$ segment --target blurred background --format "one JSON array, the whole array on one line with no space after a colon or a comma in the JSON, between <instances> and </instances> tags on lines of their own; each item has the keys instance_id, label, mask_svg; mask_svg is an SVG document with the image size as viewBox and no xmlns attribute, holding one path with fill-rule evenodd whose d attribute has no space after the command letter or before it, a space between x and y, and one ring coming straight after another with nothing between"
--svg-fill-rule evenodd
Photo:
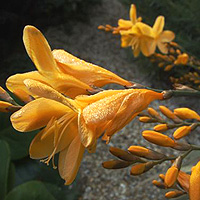
<instances>
[{"instance_id":1,"label":"blurred background","mask_svg":"<svg viewBox=\"0 0 200 200\"><path fill-rule=\"evenodd\" d=\"M199 58L200 53L200 24L198 20L200 17L200 7L199 0L160 0L81 0L8 0L1 3L0 10L0 21L1 31L0 44L1 48L0 59L0 85L5 88L5 81L11 75L18 73L27 72L35 69L24 48L22 40L23 29L25 25L33 25L42 31L47 39L52 49L63 49L84 60L99 65L112 71L126 79L134 81L151 87L167 89L171 88L171 84L168 77L177 72L173 70L168 73L155 66L142 56L134 58L132 54L131 48L123 49L120 46L120 37L98 30L97 27L102 24L109 24L117 27L118 18L129 19L129 8L132 3L136 4L138 16L142 16L144 22L152 26L157 15L165 15L165 29L175 32L176 36L175 41L179 43L184 49ZM109 159L108 146L101 141L98 144L96 154L90 154L86 152L80 169L79 175L74 183L69 186L63 186L64 182L59 176L57 170L53 170L51 166L48 167L44 164L34 160L30 160L28 156L28 147L32 138L37 133L18 133L14 131L9 122L9 115L1 114L0 119L1 130L0 135L1 144L0 149L0 200L4 199L9 200L27 199L28 195L32 195L32 199L80 200L101 200L108 199L118 200L141 199L146 200L155 199L163 199L163 194L151 185L151 180L157 176L159 172L164 170L166 166L160 166L148 173L139 177L131 177L128 170L116 170L110 171L102 168L101 163ZM143 126L135 120L126 127L119 133L115 135L109 145L126 149L129 145L146 145L140 134L142 130L148 128L148 125ZM175 99L165 102L165 105L173 108L179 106L185 106L198 109L199 99L195 98L188 103L189 98L179 98L179 100ZM192 140L199 142L199 137L195 136ZM152 106L158 106L159 102L155 102Z\"/></svg>"}]
</instances>

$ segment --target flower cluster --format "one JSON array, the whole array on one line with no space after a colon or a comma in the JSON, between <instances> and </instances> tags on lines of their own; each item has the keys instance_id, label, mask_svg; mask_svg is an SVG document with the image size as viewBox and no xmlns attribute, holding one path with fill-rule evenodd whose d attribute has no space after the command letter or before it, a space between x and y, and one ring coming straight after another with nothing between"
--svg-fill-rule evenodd
<instances>
[{"instance_id":1,"label":"flower cluster","mask_svg":"<svg viewBox=\"0 0 200 200\"><path fill-rule=\"evenodd\" d=\"M108 31L112 31L114 35L115 34L120 34L121 36L121 47L132 47L133 53L134 56L137 57L141 51L143 55L148 57L149 56L155 53L156 49L156 47L158 47L160 51L164 54L168 53L167 43L171 42L175 37L175 34L171 31L167 30L163 31L164 28L165 20L164 16L158 16L155 21L153 27L149 26L149 25L142 22L142 18L141 17L137 18L136 8L134 4L132 4L130 10L130 20L119 19L118 22L118 27L113 27L109 25L104 26L100 25L98 28L102 30Z\"/></svg>"},{"instance_id":2,"label":"flower cluster","mask_svg":"<svg viewBox=\"0 0 200 200\"><path fill-rule=\"evenodd\" d=\"M200 147L186 143L182 143L177 141L188 134L199 126L200 116L194 111L188 108L180 108L174 109L174 113L165 106L160 106L159 108L162 114L168 119L172 121L172 123L168 123L156 110L152 108L148 108L147 113L142 112L139 119L141 122L148 123L159 123L158 125L154 126L154 130L146 130L142 132L142 136L149 142L158 146L171 148L180 152L180 155L176 156L173 156L158 152L148 148L140 146L130 146L127 151L114 147L109 148L111 153L119 159L107 161L103 163L103 167L109 169L118 169L127 167L131 166L130 174L134 176L143 174L148 171L155 166L162 163L166 161L171 161L172 164L165 174L159 174L161 181L153 180L152 184L161 189L165 189L170 190L165 195L166 198L175 198L189 193L190 200L195 200L199 199L200 193L200 160L196 166L192 168L192 172L191 175L181 171L182 163L185 158L191 151L196 150L200 150ZM173 134L173 139L168 136L163 134L166 130L177 128L176 129Z\"/></svg>"},{"instance_id":3,"label":"flower cluster","mask_svg":"<svg viewBox=\"0 0 200 200\"><path fill-rule=\"evenodd\" d=\"M52 160L53 167L56 168L54 161L55 154L59 153L58 168L61 177L65 180L65 184L71 184L75 178L79 168L85 149L91 153L95 152L97 140L103 133L102 139L109 142L112 136L121 129L143 110L154 100L163 100L164 94L145 89L135 89L105 90L98 88L110 83L115 83L126 87L131 87L132 83L101 67L86 62L62 50L55 50L51 51L50 46L40 31L31 25L24 28L23 39L27 53L38 70L22 74L17 74L9 77L6 83L7 88L25 104L21 106L17 104L3 88L0 88L0 98L4 101L0 101L0 112L12 112L10 119L14 128L21 132L27 132L41 129L32 141L29 149L30 157L34 159L39 159L47 164Z\"/></svg>"}]
</instances>

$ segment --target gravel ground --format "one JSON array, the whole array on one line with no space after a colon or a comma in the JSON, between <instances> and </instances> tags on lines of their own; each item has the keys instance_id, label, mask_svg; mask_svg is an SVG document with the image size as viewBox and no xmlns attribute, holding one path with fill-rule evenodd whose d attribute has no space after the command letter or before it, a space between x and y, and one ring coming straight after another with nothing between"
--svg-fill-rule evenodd
<instances>
[{"instance_id":1,"label":"gravel ground","mask_svg":"<svg viewBox=\"0 0 200 200\"><path fill-rule=\"evenodd\" d=\"M158 176L159 172L165 173L169 163L156 167L149 172L138 177L129 176L130 169L114 170L107 170L101 167L101 163L108 160L113 157L108 153L109 146L114 146L126 149L131 145L138 145L151 146L142 139L141 134L142 130L154 127L150 124L142 124L137 121L139 120L134 120L121 131L115 135L109 145L107 145L103 142L99 140L96 153L94 154L90 154L86 152L80 169L80 179L78 180L82 186L82 190L83 192L80 199L85 200L128 200L132 199L136 200L140 199L147 200L160 200L164 199L163 193L159 190L152 186L151 181ZM133 80L142 84L151 85L149 80L142 80L140 74L139 68L127 56L127 51L120 48L120 42L119 37L97 30L98 25L106 23L116 25L117 19L128 17L128 11L118 0L103 0L101 5L98 5L92 9L90 15L91 20L89 24L79 23L74 24L70 34L65 33L65 27L67 24L57 27L50 28L45 34L53 48L61 48L85 60L104 67L112 71L129 80ZM185 104L185 98L179 98L178 104L176 99L171 100L161 103L172 108L174 108L179 105L184 106L193 105L197 99L189 104ZM151 106L158 108L161 102L153 102ZM199 137L196 136L192 141L197 140L199 141ZM167 149L164 149L169 153L171 152ZM156 149L156 145L152 148Z\"/></svg>"}]
</instances>

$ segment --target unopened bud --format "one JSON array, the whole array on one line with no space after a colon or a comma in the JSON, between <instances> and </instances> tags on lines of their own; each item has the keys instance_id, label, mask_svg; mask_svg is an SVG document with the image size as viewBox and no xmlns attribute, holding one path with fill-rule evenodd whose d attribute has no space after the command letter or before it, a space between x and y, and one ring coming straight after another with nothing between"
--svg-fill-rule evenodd
<instances>
[{"instance_id":1,"label":"unopened bud","mask_svg":"<svg viewBox=\"0 0 200 200\"><path fill-rule=\"evenodd\" d=\"M165 184L156 180L154 180L153 179L152 184L161 189L166 189L166 188Z\"/></svg>"},{"instance_id":2,"label":"unopened bud","mask_svg":"<svg viewBox=\"0 0 200 200\"><path fill-rule=\"evenodd\" d=\"M145 123L152 123L158 121L147 116L143 116L139 118L139 121Z\"/></svg>"},{"instance_id":3,"label":"unopened bud","mask_svg":"<svg viewBox=\"0 0 200 200\"><path fill-rule=\"evenodd\" d=\"M164 106L159 106L160 111L167 117L170 119L172 119L174 122L179 123L183 121L179 119L171 110Z\"/></svg>"},{"instance_id":4,"label":"unopened bud","mask_svg":"<svg viewBox=\"0 0 200 200\"><path fill-rule=\"evenodd\" d=\"M110 147L109 151L115 156L125 161L132 162L139 162L140 160L140 158L139 158L135 156L134 156L127 151L125 151L119 148L114 147Z\"/></svg>"},{"instance_id":5,"label":"unopened bud","mask_svg":"<svg viewBox=\"0 0 200 200\"><path fill-rule=\"evenodd\" d=\"M164 69L164 71L169 71L175 66L171 64L169 65L167 65Z\"/></svg>"},{"instance_id":6,"label":"unopened bud","mask_svg":"<svg viewBox=\"0 0 200 200\"><path fill-rule=\"evenodd\" d=\"M131 163L126 161L116 160L111 160L109 161L103 162L102 165L104 168L109 169L118 169L125 168L131 165Z\"/></svg>"},{"instance_id":7,"label":"unopened bud","mask_svg":"<svg viewBox=\"0 0 200 200\"><path fill-rule=\"evenodd\" d=\"M165 176L165 180L164 181L167 186L167 187L171 187L175 182L177 180L179 169L175 166L170 167L167 171Z\"/></svg>"},{"instance_id":8,"label":"unopened bud","mask_svg":"<svg viewBox=\"0 0 200 200\"><path fill-rule=\"evenodd\" d=\"M163 182L165 178L165 175L163 174L159 174L159 177Z\"/></svg>"},{"instance_id":9,"label":"unopened bud","mask_svg":"<svg viewBox=\"0 0 200 200\"><path fill-rule=\"evenodd\" d=\"M154 130L159 132L163 132L167 130L168 130L168 128L167 124L159 124L155 126L154 125Z\"/></svg>"},{"instance_id":10,"label":"unopened bud","mask_svg":"<svg viewBox=\"0 0 200 200\"><path fill-rule=\"evenodd\" d=\"M165 156L166 155L157 152L150 149L144 148L146 147L136 146L130 146L128 149L128 151L134 155L146 158L148 159L157 160L163 159Z\"/></svg>"},{"instance_id":11,"label":"unopened bud","mask_svg":"<svg viewBox=\"0 0 200 200\"><path fill-rule=\"evenodd\" d=\"M171 138L166 135L164 135L160 133L155 131L146 130L142 132L143 137L150 142L160 146L169 147L173 147L175 145L175 141L171 139Z\"/></svg>"},{"instance_id":12,"label":"unopened bud","mask_svg":"<svg viewBox=\"0 0 200 200\"><path fill-rule=\"evenodd\" d=\"M189 126L183 126L181 127L180 127L177 129L176 130L173 135L173 136L176 140L180 139L185 136L189 134L191 131L191 127Z\"/></svg>"},{"instance_id":13,"label":"unopened bud","mask_svg":"<svg viewBox=\"0 0 200 200\"><path fill-rule=\"evenodd\" d=\"M146 162L148 163L143 163L134 165L131 169L130 173L132 174L130 175L139 175L144 173L151 169L155 164L153 163L155 162Z\"/></svg>"},{"instance_id":14,"label":"unopened bud","mask_svg":"<svg viewBox=\"0 0 200 200\"><path fill-rule=\"evenodd\" d=\"M3 101L0 101L0 112L14 112L20 109L22 107L20 106L16 106L11 104L11 103Z\"/></svg>"},{"instance_id":15,"label":"unopened bud","mask_svg":"<svg viewBox=\"0 0 200 200\"><path fill-rule=\"evenodd\" d=\"M176 198L182 196L184 193L185 195L185 192L178 190L173 190L175 191L170 191L165 194L165 197L168 198Z\"/></svg>"},{"instance_id":16,"label":"unopened bud","mask_svg":"<svg viewBox=\"0 0 200 200\"><path fill-rule=\"evenodd\" d=\"M188 108L176 108L178 109L174 109L174 114L180 118L183 119L195 119L199 121L200 121L200 116L195 111Z\"/></svg>"}]
</instances>

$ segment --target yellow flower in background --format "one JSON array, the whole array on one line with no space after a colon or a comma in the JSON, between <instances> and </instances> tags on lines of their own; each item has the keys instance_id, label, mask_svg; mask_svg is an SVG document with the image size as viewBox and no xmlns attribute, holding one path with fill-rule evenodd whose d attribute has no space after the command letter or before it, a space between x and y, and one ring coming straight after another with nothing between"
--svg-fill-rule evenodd
<instances>
[{"instance_id":1,"label":"yellow flower in background","mask_svg":"<svg viewBox=\"0 0 200 200\"><path fill-rule=\"evenodd\" d=\"M36 67L38 71L35 71L22 74L17 74L8 78L6 85L10 91L14 92L18 89L22 89L27 92L28 92L23 83L24 80L30 78L39 81L48 85L54 88L65 95L73 98L80 94L88 94L88 90L94 90L91 86L95 85L96 86L101 87L109 83L115 83L123 85L131 85L131 83L123 79L111 72L107 70L79 59L66 52L62 50L56 50L52 53L49 45L47 41L40 31L36 28L32 26L26 26L24 29L23 39L26 50L29 56L32 60Z\"/></svg>"},{"instance_id":2,"label":"yellow flower in background","mask_svg":"<svg viewBox=\"0 0 200 200\"><path fill-rule=\"evenodd\" d=\"M165 22L165 20L164 16L158 16L156 19L152 29L153 29L154 39L155 37L154 42L152 48L155 50L151 50L155 52L156 46L158 46L159 50L163 53L165 54L168 53L168 49L165 44L170 42L175 38L175 34L171 31L167 30L163 31Z\"/></svg>"},{"instance_id":3,"label":"yellow flower in background","mask_svg":"<svg viewBox=\"0 0 200 200\"><path fill-rule=\"evenodd\" d=\"M145 24L141 22L137 22L130 30L126 31L120 31L121 37L121 45L122 47L126 47L131 46L133 51L134 56L136 57L139 55L140 51L146 56L149 56L154 53L155 49L152 48L152 45L154 41L154 36L152 30L152 28L146 24Z\"/></svg>"},{"instance_id":4,"label":"yellow flower in background","mask_svg":"<svg viewBox=\"0 0 200 200\"><path fill-rule=\"evenodd\" d=\"M91 152L95 152L97 139L104 133L104 140L109 141L111 136L122 128L127 124L138 114L147 107L150 102L157 99L163 99L163 94L144 89L109 90L103 91L95 95L89 96L83 95L77 96L74 100L67 98L52 88L40 82L30 79L26 79L24 82L31 94L41 97L28 103L23 107L11 116L11 121L14 128L19 131L24 132L46 127L36 135L30 146L30 156L34 159L41 159L46 158L44 161L48 164L51 159L54 160L54 154L59 153L58 169L61 176L66 182L66 184L72 183L76 176L81 162L84 150L86 148Z\"/></svg>"},{"instance_id":5,"label":"yellow flower in background","mask_svg":"<svg viewBox=\"0 0 200 200\"><path fill-rule=\"evenodd\" d=\"M141 22L142 20L142 18L141 17L137 18L137 13L136 6L133 4L131 4L130 10L129 12L130 20L119 19L118 22L118 26L115 31L128 30L132 28L132 26L134 26L137 22Z\"/></svg>"}]
</instances>

